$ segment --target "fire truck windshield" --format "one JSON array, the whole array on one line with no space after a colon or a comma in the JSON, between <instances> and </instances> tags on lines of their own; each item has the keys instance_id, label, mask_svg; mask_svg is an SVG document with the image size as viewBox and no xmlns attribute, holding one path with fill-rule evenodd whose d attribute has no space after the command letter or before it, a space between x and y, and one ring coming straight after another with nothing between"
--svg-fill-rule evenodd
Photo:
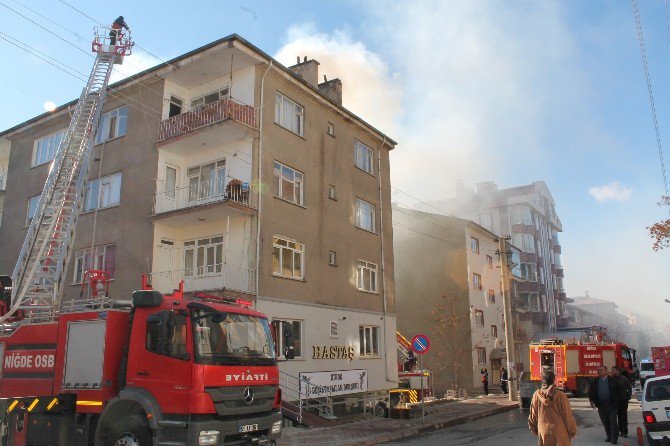
<instances>
[{"instance_id":1,"label":"fire truck windshield","mask_svg":"<svg viewBox=\"0 0 670 446\"><path fill-rule=\"evenodd\" d=\"M276 362L274 345L267 319L243 314L221 312L200 305L198 309L192 308L191 317L193 328L195 347L195 361L202 364L221 365L274 365Z\"/></svg>"}]
</instances>

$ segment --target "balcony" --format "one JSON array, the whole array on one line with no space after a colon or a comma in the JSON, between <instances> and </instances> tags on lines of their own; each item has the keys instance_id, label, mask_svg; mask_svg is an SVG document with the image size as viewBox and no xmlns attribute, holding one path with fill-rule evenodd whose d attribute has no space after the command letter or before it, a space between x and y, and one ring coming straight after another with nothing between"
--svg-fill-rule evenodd
<instances>
[{"instance_id":1,"label":"balcony","mask_svg":"<svg viewBox=\"0 0 670 446\"><path fill-rule=\"evenodd\" d=\"M553 247L553 251L556 253L561 254L561 245L557 244L559 243L554 242Z\"/></svg>"},{"instance_id":2,"label":"balcony","mask_svg":"<svg viewBox=\"0 0 670 446\"><path fill-rule=\"evenodd\" d=\"M191 293L196 292L229 292L255 295L255 270L225 263L207 265L202 267L185 268L181 270L153 272L149 275L154 289L162 293L170 293L178 287L179 281L184 280L184 290Z\"/></svg>"},{"instance_id":3,"label":"balcony","mask_svg":"<svg viewBox=\"0 0 670 446\"><path fill-rule=\"evenodd\" d=\"M528 292L539 292L540 288L540 284L539 283L535 281L536 282L522 282L518 283L517 288L517 289L519 293Z\"/></svg>"},{"instance_id":4,"label":"balcony","mask_svg":"<svg viewBox=\"0 0 670 446\"><path fill-rule=\"evenodd\" d=\"M256 212L250 202L250 188L248 183L230 177L226 177L193 184L186 187L178 188L168 191L155 194L153 221L175 216L175 214L181 215L192 210L202 211L204 215L200 218L206 218L212 209L222 203L235 212L240 212L251 215Z\"/></svg>"},{"instance_id":5,"label":"balcony","mask_svg":"<svg viewBox=\"0 0 670 446\"><path fill-rule=\"evenodd\" d=\"M219 100L198 108L194 110L177 115L167 119L161 122L158 141L164 141L168 139L177 137L226 120L230 119L245 125L253 129L258 129L256 114L254 107L240 103L231 98L223 98Z\"/></svg>"},{"instance_id":6,"label":"balcony","mask_svg":"<svg viewBox=\"0 0 670 446\"><path fill-rule=\"evenodd\" d=\"M520 255L521 262L528 263L537 263L537 256L535 253L531 253L521 252Z\"/></svg>"},{"instance_id":7,"label":"balcony","mask_svg":"<svg viewBox=\"0 0 670 446\"><path fill-rule=\"evenodd\" d=\"M556 267L555 269L555 273L558 278L563 278L564 276L564 272L562 267Z\"/></svg>"}]
</instances>

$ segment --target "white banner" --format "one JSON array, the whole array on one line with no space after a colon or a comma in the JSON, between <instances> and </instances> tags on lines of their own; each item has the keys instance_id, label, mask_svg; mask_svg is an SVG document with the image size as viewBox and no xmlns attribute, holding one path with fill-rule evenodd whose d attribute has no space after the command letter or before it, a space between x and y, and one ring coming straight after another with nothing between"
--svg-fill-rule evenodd
<instances>
[{"instance_id":1,"label":"white banner","mask_svg":"<svg viewBox=\"0 0 670 446\"><path fill-rule=\"evenodd\" d=\"M361 369L357 370L332 371L322 372L312 372L300 373L300 394L302 399L329 396L343 395L351 393L365 392L368 388L368 375L367 370Z\"/></svg>"}]
</instances>

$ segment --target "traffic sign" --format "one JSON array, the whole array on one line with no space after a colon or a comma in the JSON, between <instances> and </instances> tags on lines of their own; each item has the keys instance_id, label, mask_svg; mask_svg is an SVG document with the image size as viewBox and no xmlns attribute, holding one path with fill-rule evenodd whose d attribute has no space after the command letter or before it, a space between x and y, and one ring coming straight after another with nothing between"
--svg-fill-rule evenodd
<instances>
[{"instance_id":1,"label":"traffic sign","mask_svg":"<svg viewBox=\"0 0 670 446\"><path fill-rule=\"evenodd\" d=\"M412 348L415 353L419 354L423 354L427 353L430 348L430 341L427 336L423 334L419 334L414 337L411 342Z\"/></svg>"}]
</instances>

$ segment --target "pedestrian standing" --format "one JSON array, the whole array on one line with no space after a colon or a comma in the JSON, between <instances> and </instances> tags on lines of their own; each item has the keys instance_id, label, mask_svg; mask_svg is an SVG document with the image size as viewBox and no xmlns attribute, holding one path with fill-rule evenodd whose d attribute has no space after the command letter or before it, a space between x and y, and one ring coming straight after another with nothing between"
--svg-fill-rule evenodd
<instances>
[{"instance_id":1,"label":"pedestrian standing","mask_svg":"<svg viewBox=\"0 0 670 446\"><path fill-rule=\"evenodd\" d=\"M116 41L120 32L122 28L129 29L129 28L125 21L123 16L120 16L116 19L115 19L111 26L111 29L109 34L110 40L110 45L116 45Z\"/></svg>"},{"instance_id":2,"label":"pedestrian standing","mask_svg":"<svg viewBox=\"0 0 670 446\"><path fill-rule=\"evenodd\" d=\"M500 386L501 386L502 391L506 396L508 393L508 373L505 367L502 367L501 370Z\"/></svg>"},{"instance_id":3,"label":"pedestrian standing","mask_svg":"<svg viewBox=\"0 0 670 446\"><path fill-rule=\"evenodd\" d=\"M484 395L488 395L489 393L489 387L488 372L486 368L482 368L480 372L481 372L481 380L483 384L484 391Z\"/></svg>"},{"instance_id":4,"label":"pedestrian standing","mask_svg":"<svg viewBox=\"0 0 670 446\"><path fill-rule=\"evenodd\" d=\"M542 388L537 390L532 397L529 417L528 421L531 432L538 436L538 445L543 446L570 446L572 439L577 435L577 427L570 404L566 395L554 386L555 376L553 371L547 370L542 373Z\"/></svg>"},{"instance_id":5,"label":"pedestrian standing","mask_svg":"<svg viewBox=\"0 0 670 446\"><path fill-rule=\"evenodd\" d=\"M619 393L619 402L617 414L619 432L623 438L628 438L628 420L627 415L629 402L632 396L632 384L628 377L621 374L621 369L618 367L612 367L612 375L616 382Z\"/></svg>"},{"instance_id":6,"label":"pedestrian standing","mask_svg":"<svg viewBox=\"0 0 670 446\"><path fill-rule=\"evenodd\" d=\"M618 387L614 378L608 375L608 370L606 366L600 366L598 369L598 378L593 381L589 393L590 404L593 409L597 408L600 418L606 433L606 437L605 441L613 444L617 444L618 436L619 432L617 422L619 398L619 392Z\"/></svg>"}]
</instances>

